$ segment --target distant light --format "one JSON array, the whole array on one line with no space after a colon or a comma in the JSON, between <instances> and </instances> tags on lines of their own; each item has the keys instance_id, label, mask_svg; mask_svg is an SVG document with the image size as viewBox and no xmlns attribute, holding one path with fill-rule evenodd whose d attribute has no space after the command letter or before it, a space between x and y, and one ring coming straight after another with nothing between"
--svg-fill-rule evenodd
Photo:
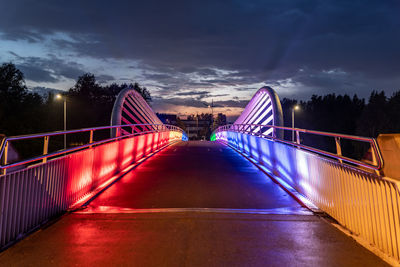
<instances>
[{"instance_id":1,"label":"distant light","mask_svg":"<svg viewBox=\"0 0 400 267\"><path fill-rule=\"evenodd\" d=\"M62 97L62 95L60 94L56 94L56 99L61 99Z\"/></svg>"},{"instance_id":2,"label":"distant light","mask_svg":"<svg viewBox=\"0 0 400 267\"><path fill-rule=\"evenodd\" d=\"M299 110L300 108L300 106L299 105L295 105L294 108L295 110Z\"/></svg>"}]
</instances>

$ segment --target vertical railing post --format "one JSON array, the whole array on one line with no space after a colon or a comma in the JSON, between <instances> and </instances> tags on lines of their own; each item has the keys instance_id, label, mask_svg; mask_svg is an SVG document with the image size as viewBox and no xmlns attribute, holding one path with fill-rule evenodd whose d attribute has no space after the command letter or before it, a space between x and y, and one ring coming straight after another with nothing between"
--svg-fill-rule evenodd
<instances>
[{"instance_id":1,"label":"vertical railing post","mask_svg":"<svg viewBox=\"0 0 400 267\"><path fill-rule=\"evenodd\" d=\"M121 127L120 126L116 128L116 137L119 137L121 133Z\"/></svg>"},{"instance_id":2,"label":"vertical railing post","mask_svg":"<svg viewBox=\"0 0 400 267\"><path fill-rule=\"evenodd\" d=\"M336 150L336 154L339 156L342 156L342 151L341 146L340 137L335 137ZM340 163L343 163L342 159L338 159Z\"/></svg>"},{"instance_id":3,"label":"vertical railing post","mask_svg":"<svg viewBox=\"0 0 400 267\"><path fill-rule=\"evenodd\" d=\"M2 160L2 166L7 165L8 156L8 152L9 144L7 140L5 140L5 144ZM2 169L0 173L1 174L5 175L7 171L7 169Z\"/></svg>"},{"instance_id":4,"label":"vertical railing post","mask_svg":"<svg viewBox=\"0 0 400 267\"><path fill-rule=\"evenodd\" d=\"M377 157L378 152L376 148L377 147L376 144L375 140L370 143L371 150L372 164L376 166L378 166ZM379 170L374 170L375 173L380 176L381 174Z\"/></svg>"},{"instance_id":5,"label":"vertical railing post","mask_svg":"<svg viewBox=\"0 0 400 267\"><path fill-rule=\"evenodd\" d=\"M48 153L49 137L50 136L45 136L44 139L43 154L43 155L47 155ZM42 161L44 163L48 162L47 161L47 157L44 157Z\"/></svg>"},{"instance_id":6,"label":"vertical railing post","mask_svg":"<svg viewBox=\"0 0 400 267\"><path fill-rule=\"evenodd\" d=\"M300 132L296 130L296 143L299 144L300 144L301 140L300 139Z\"/></svg>"},{"instance_id":7,"label":"vertical railing post","mask_svg":"<svg viewBox=\"0 0 400 267\"><path fill-rule=\"evenodd\" d=\"M89 143L92 144L93 142L93 130L90 130L90 132ZM90 148L93 146L89 146Z\"/></svg>"}]
</instances>

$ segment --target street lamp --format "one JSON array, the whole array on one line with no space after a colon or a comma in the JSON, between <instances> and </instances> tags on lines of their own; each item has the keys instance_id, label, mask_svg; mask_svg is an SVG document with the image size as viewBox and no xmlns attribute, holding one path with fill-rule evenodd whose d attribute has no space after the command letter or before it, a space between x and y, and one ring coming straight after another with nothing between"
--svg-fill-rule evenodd
<instances>
[{"instance_id":1,"label":"street lamp","mask_svg":"<svg viewBox=\"0 0 400 267\"><path fill-rule=\"evenodd\" d=\"M214 106L213 99L212 100L211 105L204 103L203 104L209 108L211 109L211 123L210 128L212 131L213 123L213 110Z\"/></svg>"},{"instance_id":2,"label":"street lamp","mask_svg":"<svg viewBox=\"0 0 400 267\"><path fill-rule=\"evenodd\" d=\"M64 132L66 131L66 117L67 101L66 96L60 95L62 94L57 94L56 97L56 99L60 100L63 99L64 105ZM64 150L66 149L66 133L64 133Z\"/></svg>"},{"instance_id":3,"label":"street lamp","mask_svg":"<svg viewBox=\"0 0 400 267\"><path fill-rule=\"evenodd\" d=\"M295 105L294 107L293 105L292 112L292 129L294 129L295 125L295 110L299 110L300 108L300 106L299 105ZM292 142L294 142L294 130L292 130Z\"/></svg>"}]
</instances>

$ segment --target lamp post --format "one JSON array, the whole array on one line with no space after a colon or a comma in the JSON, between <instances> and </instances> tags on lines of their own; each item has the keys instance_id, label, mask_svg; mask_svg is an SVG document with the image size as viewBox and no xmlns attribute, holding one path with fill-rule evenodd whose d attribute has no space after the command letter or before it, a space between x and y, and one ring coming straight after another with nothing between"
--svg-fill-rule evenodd
<instances>
[{"instance_id":1,"label":"lamp post","mask_svg":"<svg viewBox=\"0 0 400 267\"><path fill-rule=\"evenodd\" d=\"M295 105L294 107L293 105L292 112L292 129L294 129L295 125L295 110L299 110L300 106L299 108L299 105ZM292 142L294 142L294 130L292 130Z\"/></svg>"},{"instance_id":2,"label":"lamp post","mask_svg":"<svg viewBox=\"0 0 400 267\"><path fill-rule=\"evenodd\" d=\"M212 101L210 105L209 105L205 103L203 103L204 105L211 109L211 122L210 129L212 129L213 125L213 107L214 109L213 98Z\"/></svg>"},{"instance_id":3,"label":"lamp post","mask_svg":"<svg viewBox=\"0 0 400 267\"><path fill-rule=\"evenodd\" d=\"M57 94L56 97L58 99L63 99L64 105L64 132L66 131L66 118L67 114L66 116L67 105L66 96L60 95L62 94ZM66 149L66 133L64 133L64 150Z\"/></svg>"}]
</instances>

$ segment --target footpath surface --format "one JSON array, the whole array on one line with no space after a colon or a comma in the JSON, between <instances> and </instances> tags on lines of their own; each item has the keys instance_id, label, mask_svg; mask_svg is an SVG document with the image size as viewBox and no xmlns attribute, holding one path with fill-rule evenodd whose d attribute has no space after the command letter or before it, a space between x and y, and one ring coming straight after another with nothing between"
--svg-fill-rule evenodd
<instances>
[{"instance_id":1,"label":"footpath surface","mask_svg":"<svg viewBox=\"0 0 400 267\"><path fill-rule=\"evenodd\" d=\"M233 150L216 142L191 141L178 143L163 150L144 162L93 200L86 209L64 216L53 224L37 232L0 254L0 266L137 266L387 266L384 262L327 222L303 208L283 190L253 165Z\"/></svg>"}]
</instances>

